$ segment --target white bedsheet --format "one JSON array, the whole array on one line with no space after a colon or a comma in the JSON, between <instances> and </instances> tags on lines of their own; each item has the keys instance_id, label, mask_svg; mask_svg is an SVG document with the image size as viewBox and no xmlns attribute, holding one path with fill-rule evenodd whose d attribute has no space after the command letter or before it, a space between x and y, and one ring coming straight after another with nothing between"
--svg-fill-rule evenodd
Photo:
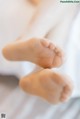
<instances>
[{"instance_id":1,"label":"white bedsheet","mask_svg":"<svg viewBox=\"0 0 80 119\"><path fill-rule=\"evenodd\" d=\"M9 62L4 59L1 51L3 46L8 43L11 42L17 38L26 28L26 20L28 24L29 20L29 18L33 15L31 14L30 14L31 16L29 17L28 17L25 15L29 12L26 7L23 3L24 0L5 0L0 0L0 74L13 74L19 77L26 75L32 71L34 68L36 66L30 63L14 62ZM80 69L80 63L79 65L80 57L80 11L76 16L76 17L73 22L73 24L71 30L69 32L68 40L66 40L64 45L63 47L67 55L67 60L65 64L58 70L62 73L69 74L74 82L75 86L75 90L74 91L73 96L80 96L80 73L79 75ZM34 9L31 5L27 3L30 9L30 12L33 12L34 10Z\"/></svg>"}]
</instances>

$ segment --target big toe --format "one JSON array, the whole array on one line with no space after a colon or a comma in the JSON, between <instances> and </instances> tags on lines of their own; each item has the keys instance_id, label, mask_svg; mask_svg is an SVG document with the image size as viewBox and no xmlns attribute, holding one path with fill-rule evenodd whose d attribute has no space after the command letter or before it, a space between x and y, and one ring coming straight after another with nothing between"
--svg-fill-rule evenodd
<instances>
[{"instance_id":1,"label":"big toe","mask_svg":"<svg viewBox=\"0 0 80 119\"><path fill-rule=\"evenodd\" d=\"M63 50L57 47L54 49L55 55L53 59L53 64L52 62L53 67L59 67L63 64L65 60L65 56Z\"/></svg>"},{"instance_id":2,"label":"big toe","mask_svg":"<svg viewBox=\"0 0 80 119\"><path fill-rule=\"evenodd\" d=\"M60 101L63 102L67 101L70 97L72 94L74 85L73 87L73 82L72 84L68 84L65 86L64 86L63 90Z\"/></svg>"}]
</instances>

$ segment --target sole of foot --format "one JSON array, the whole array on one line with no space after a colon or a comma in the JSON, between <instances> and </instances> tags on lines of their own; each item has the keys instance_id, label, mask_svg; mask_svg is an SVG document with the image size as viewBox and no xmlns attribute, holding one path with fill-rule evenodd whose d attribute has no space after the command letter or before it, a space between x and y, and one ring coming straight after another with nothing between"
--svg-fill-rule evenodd
<instances>
[{"instance_id":1,"label":"sole of foot","mask_svg":"<svg viewBox=\"0 0 80 119\"><path fill-rule=\"evenodd\" d=\"M64 54L62 50L58 47L56 46L52 43L47 40L43 39L32 38L32 39L24 41L20 40L19 40L4 47L2 53L3 51L3 55L7 60L16 61L29 61L38 65L44 68L60 67L63 64L64 60Z\"/></svg>"},{"instance_id":2,"label":"sole of foot","mask_svg":"<svg viewBox=\"0 0 80 119\"><path fill-rule=\"evenodd\" d=\"M56 73L52 71L49 69L43 69L43 70L36 72L21 79L19 85L20 83L20 87L27 93L38 96L44 99L50 103L55 104L62 103L68 100L70 97L73 91L73 86L74 88L72 80L71 81L70 77L62 75L58 73Z\"/></svg>"}]
</instances>

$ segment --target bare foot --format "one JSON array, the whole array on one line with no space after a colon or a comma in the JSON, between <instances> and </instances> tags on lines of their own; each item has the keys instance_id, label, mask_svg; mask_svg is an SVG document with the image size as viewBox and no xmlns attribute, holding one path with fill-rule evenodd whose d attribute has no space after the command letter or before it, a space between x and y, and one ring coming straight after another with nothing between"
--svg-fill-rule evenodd
<instances>
[{"instance_id":1,"label":"bare foot","mask_svg":"<svg viewBox=\"0 0 80 119\"><path fill-rule=\"evenodd\" d=\"M44 68L48 68L57 67L61 66L63 63L63 61L64 57L63 52L60 48L56 47L53 43L50 43L49 41L42 39L41 40L39 39L34 38L26 41L22 41L20 40L19 42L19 40L14 43L7 45L3 50L3 54L5 58L9 60L20 61L29 61L38 65Z\"/></svg>"},{"instance_id":2,"label":"bare foot","mask_svg":"<svg viewBox=\"0 0 80 119\"><path fill-rule=\"evenodd\" d=\"M58 104L58 103L67 101L70 96L71 96L73 89L73 83L69 78L68 76L68 78L65 76L61 75L57 73L55 73L49 69L45 69L40 71L27 76L20 80L20 87L26 92L34 95L39 96L43 98L49 102L54 104Z\"/></svg>"},{"instance_id":3,"label":"bare foot","mask_svg":"<svg viewBox=\"0 0 80 119\"><path fill-rule=\"evenodd\" d=\"M29 0L30 2L36 5L38 5L40 2L40 0Z\"/></svg>"}]
</instances>

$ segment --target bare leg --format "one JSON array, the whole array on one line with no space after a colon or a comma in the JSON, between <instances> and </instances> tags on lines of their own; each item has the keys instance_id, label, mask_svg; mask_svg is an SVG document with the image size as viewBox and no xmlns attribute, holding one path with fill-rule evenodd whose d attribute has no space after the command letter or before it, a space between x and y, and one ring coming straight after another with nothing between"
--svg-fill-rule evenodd
<instances>
[{"instance_id":1,"label":"bare leg","mask_svg":"<svg viewBox=\"0 0 80 119\"><path fill-rule=\"evenodd\" d=\"M50 30L60 23L61 23L61 20L62 22L65 18L67 16L66 20L69 16L69 15L73 16L71 15L74 14L77 6L79 4L67 4L65 3L64 5L59 2L61 1L53 0L41 0L40 4L39 5L35 14L29 24L28 29L28 31L27 29L23 35L23 38L21 39L26 40L32 38L32 37L36 37L41 38L46 36L46 35L49 31ZM73 8L73 12L72 10Z\"/></svg>"}]
</instances>

